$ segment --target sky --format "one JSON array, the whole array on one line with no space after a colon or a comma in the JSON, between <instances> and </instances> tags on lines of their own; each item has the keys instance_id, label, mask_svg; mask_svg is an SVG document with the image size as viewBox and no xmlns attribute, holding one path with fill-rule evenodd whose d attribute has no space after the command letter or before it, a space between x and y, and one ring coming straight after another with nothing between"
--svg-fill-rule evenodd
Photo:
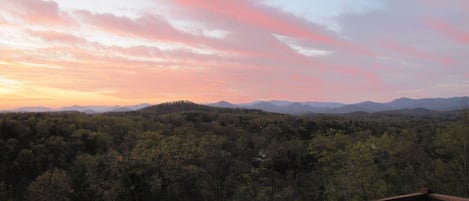
<instances>
[{"instance_id":1,"label":"sky","mask_svg":"<svg viewBox=\"0 0 469 201\"><path fill-rule=\"evenodd\" d=\"M368 100L382 102L401 97L415 98L469 96L469 1L461 0L266 0L59 0L0 0L0 96L0 109L30 106L45 106L54 108L73 105L126 105L144 103L158 103L177 100L188 100L200 103L216 102L222 100L239 103L261 100L322 101L352 103Z\"/></svg>"}]
</instances>

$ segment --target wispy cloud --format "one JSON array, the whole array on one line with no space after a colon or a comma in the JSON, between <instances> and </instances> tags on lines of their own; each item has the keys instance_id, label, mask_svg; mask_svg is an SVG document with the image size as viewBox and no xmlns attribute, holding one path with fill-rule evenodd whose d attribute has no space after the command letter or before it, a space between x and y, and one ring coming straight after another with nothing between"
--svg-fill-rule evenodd
<instances>
[{"instance_id":1,"label":"wispy cloud","mask_svg":"<svg viewBox=\"0 0 469 201\"><path fill-rule=\"evenodd\" d=\"M7 13L8 19L12 20L13 23L17 23L18 18L25 23L35 24L48 26L63 25L69 25L72 21L67 14L61 11L60 10L57 3L53 1L31 0L17 0L13 1L5 0L1 0L2 10Z\"/></svg>"},{"instance_id":2,"label":"wispy cloud","mask_svg":"<svg viewBox=\"0 0 469 201\"><path fill-rule=\"evenodd\" d=\"M214 1L196 0L140 0L131 3L123 1L107 7L105 3L94 3L87 1L81 4L63 0L48 1L40 0L0 0L0 76L1 93L0 108L24 105L36 105L33 100L44 99L46 104L54 105L106 103L113 104L151 102L179 99L207 102L223 99L235 102L242 102L260 99L324 100L352 102L368 99L381 101L404 95L413 97L432 96L468 95L464 80L468 79L469 28L465 19L469 18L469 3L461 0L439 1L408 0L362 2L352 9L337 8L346 5L340 1L323 7L325 13L330 12L327 25L314 20L300 11L319 2L292 1L287 9L278 6L282 4L243 0L218 0ZM26 102L6 101L6 97L16 100L22 99ZM341 28L331 30L330 24Z\"/></svg>"},{"instance_id":3,"label":"wispy cloud","mask_svg":"<svg viewBox=\"0 0 469 201\"><path fill-rule=\"evenodd\" d=\"M446 35L456 42L468 44L469 42L469 31L465 31L461 30L460 29L445 22L437 20L430 20L426 23L433 28Z\"/></svg>"}]
</instances>

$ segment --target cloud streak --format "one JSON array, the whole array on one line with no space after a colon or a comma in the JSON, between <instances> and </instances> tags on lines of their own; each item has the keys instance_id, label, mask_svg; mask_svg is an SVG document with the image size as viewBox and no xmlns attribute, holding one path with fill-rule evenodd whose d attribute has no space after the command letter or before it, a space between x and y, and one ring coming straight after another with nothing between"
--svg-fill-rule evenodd
<instances>
[{"instance_id":1,"label":"cloud streak","mask_svg":"<svg viewBox=\"0 0 469 201\"><path fill-rule=\"evenodd\" d=\"M39 104L38 100L46 100L46 106L59 106L77 104L131 104L143 102L154 103L178 99L188 99L198 102L213 102L221 99L236 102L245 102L260 99L274 99L357 102L364 99L384 101L400 96L423 97L467 95L468 87L464 82L469 76L467 52L469 40L468 22L460 19L469 16L467 2L456 0L429 3L419 0L377 1L382 7L363 9L367 12L344 11L331 20L341 29L333 31L308 19L300 13L289 13L278 7L268 6L257 1L237 0L212 1L196 0L158 0L137 2L146 6L134 10L139 4L132 4L132 15L119 9L82 7L78 4L63 1L21 0L16 1L0 0L0 45L0 85L2 86L0 108L7 108Z\"/></svg>"},{"instance_id":2,"label":"cloud streak","mask_svg":"<svg viewBox=\"0 0 469 201\"><path fill-rule=\"evenodd\" d=\"M455 27L449 24L442 21L436 20L429 20L427 23L429 26L446 35L456 42L467 44L469 43L469 32L462 31Z\"/></svg>"},{"instance_id":3,"label":"cloud streak","mask_svg":"<svg viewBox=\"0 0 469 201\"><path fill-rule=\"evenodd\" d=\"M71 23L71 19L69 17L66 13L60 11L57 3L53 1L31 0L17 0L13 1L5 0L1 0L2 10L7 12L12 17L20 18L27 23L45 25L51 26L58 25L66 25Z\"/></svg>"}]
</instances>

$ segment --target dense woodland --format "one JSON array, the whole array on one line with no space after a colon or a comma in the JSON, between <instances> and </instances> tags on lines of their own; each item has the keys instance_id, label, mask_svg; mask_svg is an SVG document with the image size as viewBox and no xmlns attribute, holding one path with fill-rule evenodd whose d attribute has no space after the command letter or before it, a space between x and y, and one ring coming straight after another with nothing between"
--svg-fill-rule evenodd
<instances>
[{"instance_id":1,"label":"dense woodland","mask_svg":"<svg viewBox=\"0 0 469 201\"><path fill-rule=\"evenodd\" d=\"M386 113L375 115L362 114L334 116L327 115L293 116L269 113L253 110L212 108L185 102L174 102L151 107L135 112L97 114L93 115L75 112L41 113L18 113L0 114L0 200L95 201L133 200L137 201L172 200L216 201L227 200L280 200L354 200L361 201L414 192L424 187L432 188L434 192L469 197L469 117L467 112L454 116L445 113L431 116L391 115Z\"/></svg>"}]
</instances>

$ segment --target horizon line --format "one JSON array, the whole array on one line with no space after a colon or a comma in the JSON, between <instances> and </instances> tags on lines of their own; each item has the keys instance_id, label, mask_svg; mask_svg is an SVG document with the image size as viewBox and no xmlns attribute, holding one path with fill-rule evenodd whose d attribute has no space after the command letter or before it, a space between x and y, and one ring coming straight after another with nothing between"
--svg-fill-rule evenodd
<instances>
[{"instance_id":1,"label":"horizon line","mask_svg":"<svg viewBox=\"0 0 469 201\"><path fill-rule=\"evenodd\" d=\"M157 103L152 103L144 102L146 103L126 104L92 105L85 104L85 105L74 104L72 105L66 105L58 107L52 107L40 105L22 106L14 108L0 108L0 111L12 111L20 109L35 108L41 108L51 110L55 110L60 111L60 109L64 109L68 107L124 107L143 105L147 104L148 105L155 105L174 102L181 101L188 101L196 104L205 105L213 104L218 103L224 101L236 105L250 104L255 102L284 101L294 103L304 103L308 102L323 103L334 103L348 105L362 103L366 102L383 103L388 103L400 99L409 99L413 100L432 99L439 99L462 98L469 98L469 95L464 95L460 96L438 97L430 97L416 98L404 97L394 98L387 101L361 100L363 101L347 103L349 102L327 101L316 101L312 100L302 101L289 100L271 99L260 99L254 100L247 102L233 102L226 100L222 99L214 102L203 102L193 101L185 99L181 99L161 102Z\"/></svg>"}]
</instances>

